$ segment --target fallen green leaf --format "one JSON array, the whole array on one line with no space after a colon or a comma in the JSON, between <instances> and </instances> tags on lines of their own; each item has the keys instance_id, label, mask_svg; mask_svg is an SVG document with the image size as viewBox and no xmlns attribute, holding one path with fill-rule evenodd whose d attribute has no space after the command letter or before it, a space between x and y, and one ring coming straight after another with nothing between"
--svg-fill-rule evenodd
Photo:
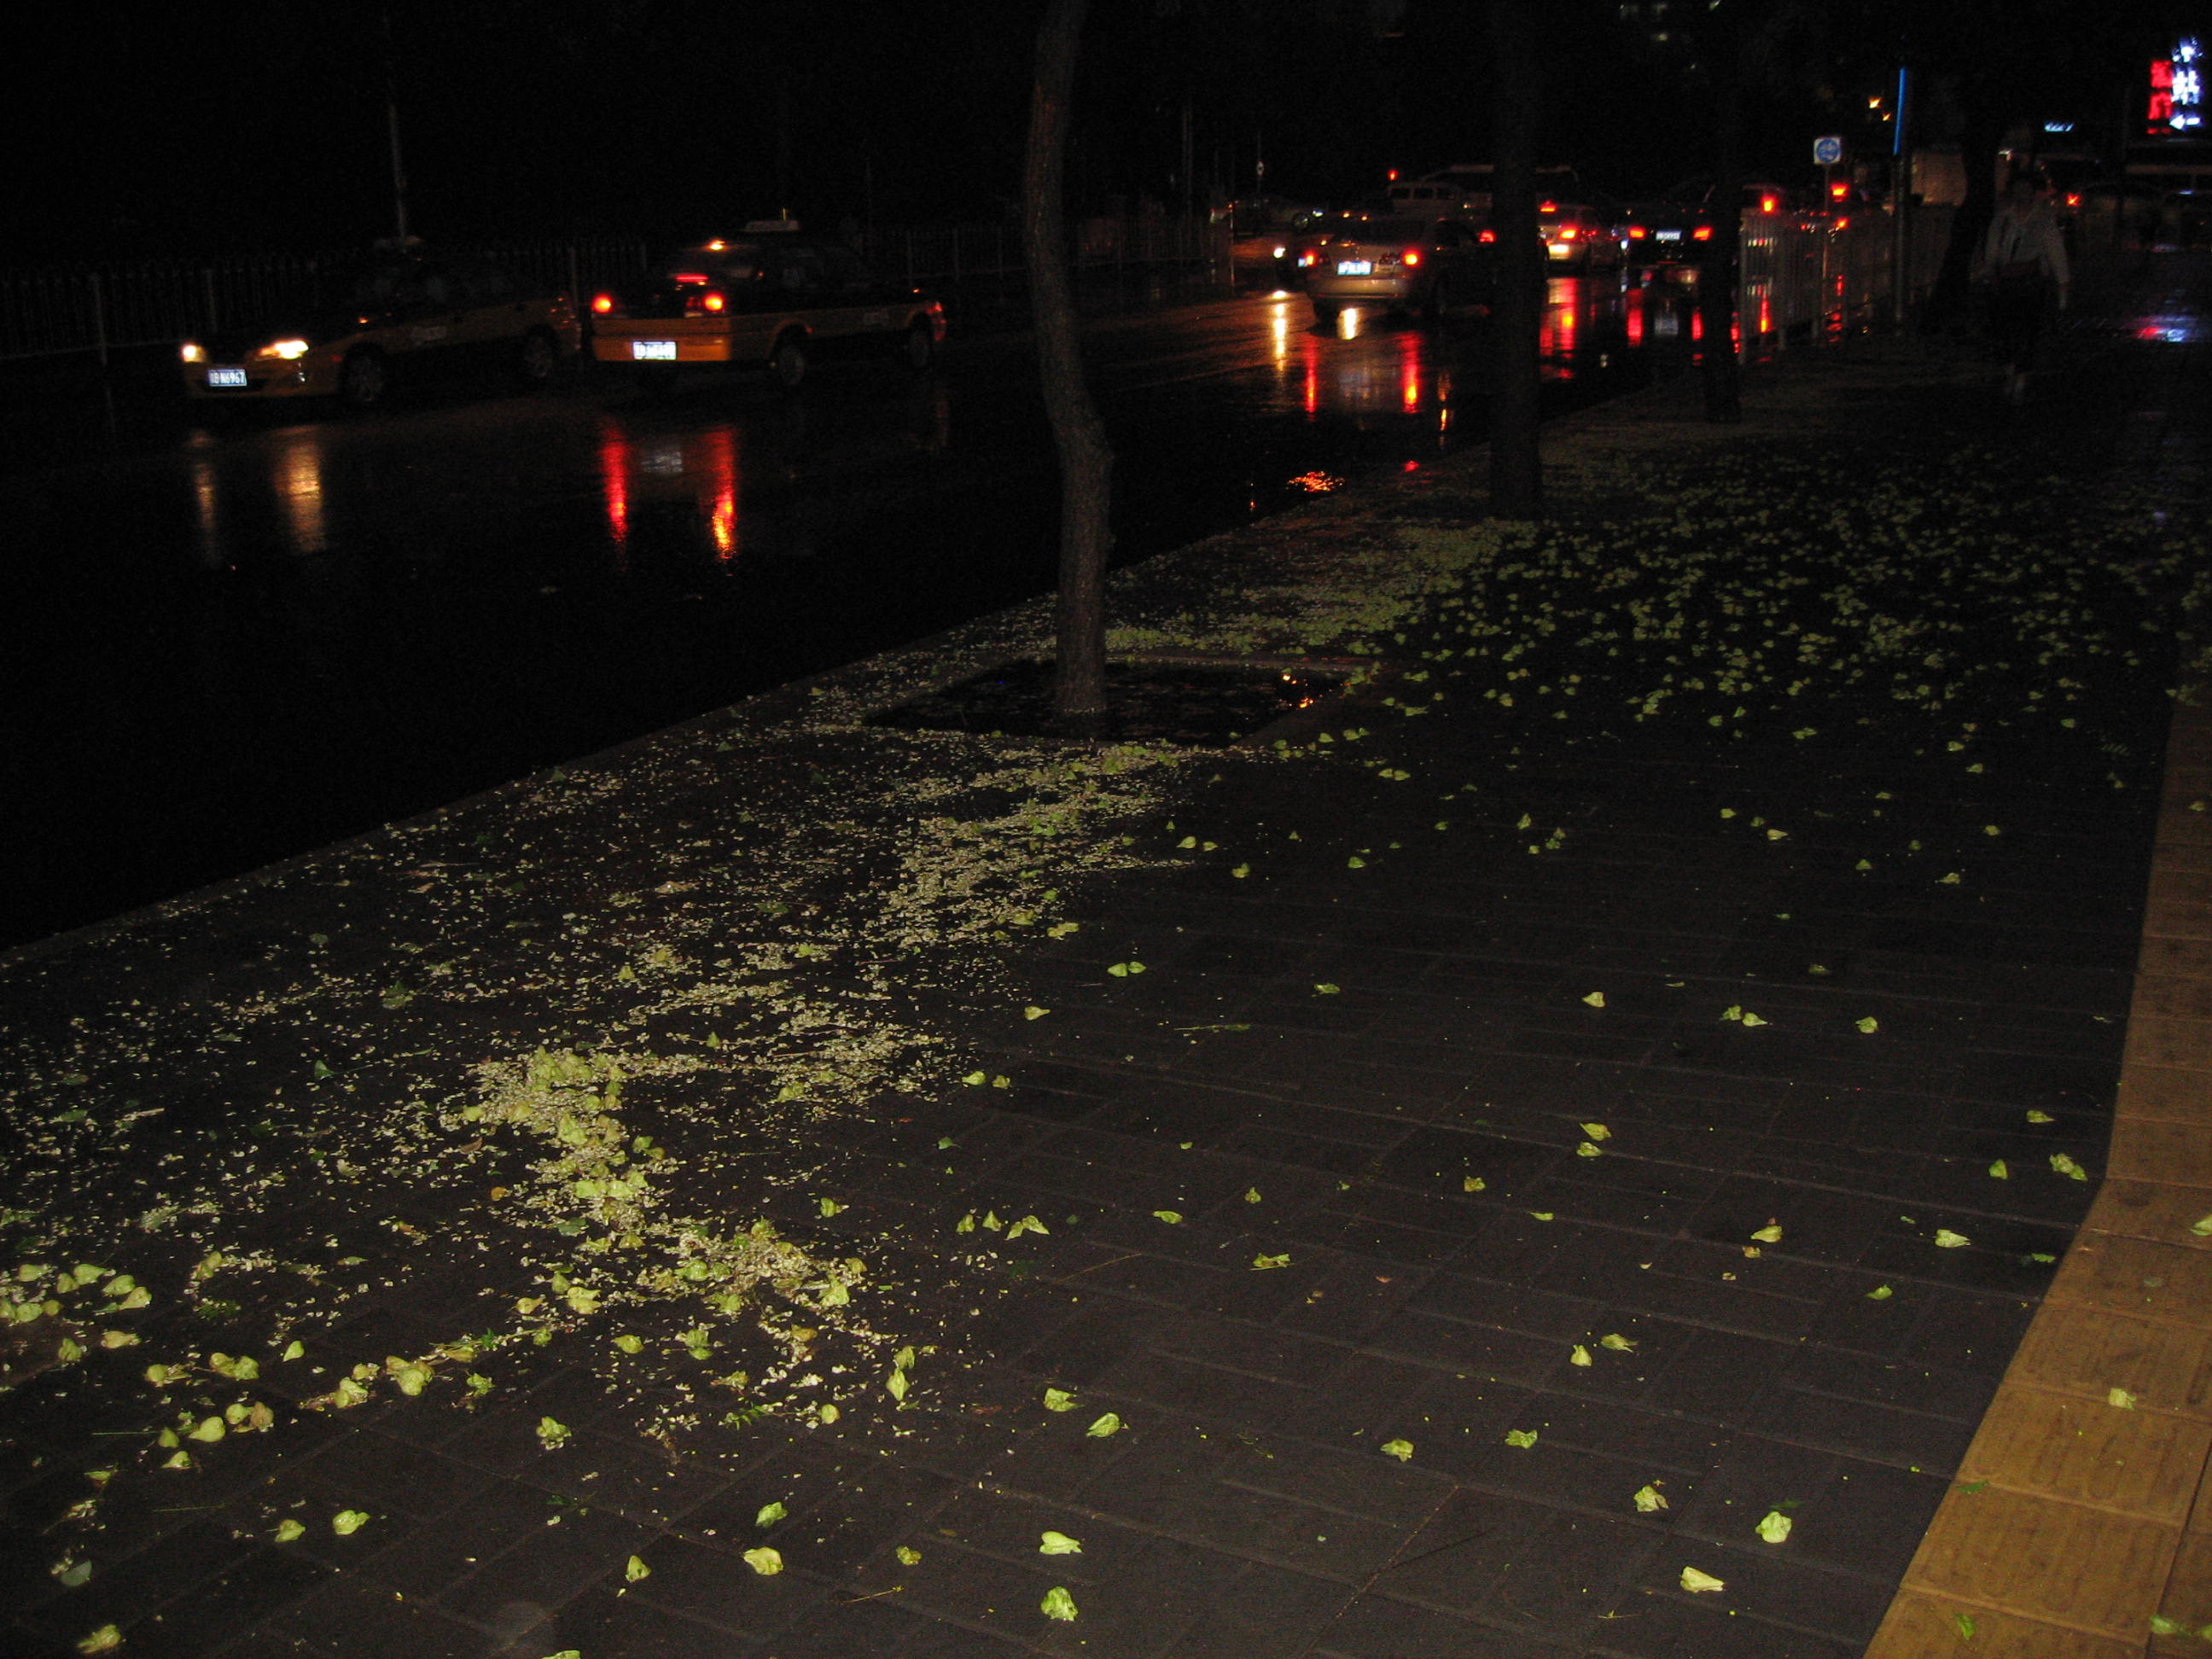
<instances>
[{"instance_id":1,"label":"fallen green leaf","mask_svg":"<svg viewBox=\"0 0 2212 1659\"><path fill-rule=\"evenodd\" d=\"M1401 1462L1409 1461L1414 1450L1412 1442L1401 1438L1395 1438L1382 1443L1380 1449L1383 1455L1395 1458Z\"/></svg>"},{"instance_id":2,"label":"fallen green leaf","mask_svg":"<svg viewBox=\"0 0 2212 1659\"><path fill-rule=\"evenodd\" d=\"M1754 1531L1769 1545L1779 1545L1787 1540L1792 1528L1791 1518L1778 1510L1771 1510L1758 1522Z\"/></svg>"},{"instance_id":3,"label":"fallen green leaf","mask_svg":"<svg viewBox=\"0 0 2212 1659\"><path fill-rule=\"evenodd\" d=\"M1079 1540L1059 1531L1047 1530L1042 1533L1038 1553L1048 1555L1066 1555L1083 1553Z\"/></svg>"},{"instance_id":4,"label":"fallen green leaf","mask_svg":"<svg viewBox=\"0 0 2212 1659\"><path fill-rule=\"evenodd\" d=\"M1076 1605L1066 1588L1055 1587L1048 1591L1041 1603L1041 1610L1048 1619L1061 1621L1073 1621L1078 1616Z\"/></svg>"},{"instance_id":5,"label":"fallen green leaf","mask_svg":"<svg viewBox=\"0 0 2212 1659\"><path fill-rule=\"evenodd\" d=\"M773 1576L783 1571L783 1561L779 1551L772 1547L763 1546L744 1552L741 1558L757 1574L763 1576Z\"/></svg>"},{"instance_id":6,"label":"fallen green leaf","mask_svg":"<svg viewBox=\"0 0 2212 1659\"><path fill-rule=\"evenodd\" d=\"M1717 1593L1724 1589L1724 1581L1705 1573L1692 1567L1686 1567L1680 1571L1680 1584L1684 1590L1692 1593Z\"/></svg>"}]
</instances>

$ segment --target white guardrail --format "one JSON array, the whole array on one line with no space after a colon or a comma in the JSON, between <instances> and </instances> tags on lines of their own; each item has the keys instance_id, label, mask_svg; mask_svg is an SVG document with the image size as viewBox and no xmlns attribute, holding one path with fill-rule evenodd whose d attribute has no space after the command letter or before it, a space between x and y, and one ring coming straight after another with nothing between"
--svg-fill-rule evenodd
<instances>
[{"instance_id":1,"label":"white guardrail","mask_svg":"<svg viewBox=\"0 0 2212 1659\"><path fill-rule=\"evenodd\" d=\"M321 263L341 257L270 254L206 260L149 260L0 272L0 361L109 352L167 343L265 313ZM1896 228L1885 214L1856 216L1844 223L1752 213L1744 217L1740 304L1744 348L1760 348L1797 331L1867 321L1893 304ZM1226 287L1232 279L1227 228L1197 217L1084 218L1074 226L1078 274L1095 280L1130 277ZM1018 227L993 224L882 230L860 238L872 263L888 277L951 292L984 287L1011 294L1025 281ZM491 257L528 285L583 294L629 279L645 268L649 251L641 240L608 240L492 244L457 250ZM1924 295L1940 265L1948 230L1948 210L1919 210L1911 225L1908 301Z\"/></svg>"},{"instance_id":2,"label":"white guardrail","mask_svg":"<svg viewBox=\"0 0 2212 1659\"><path fill-rule=\"evenodd\" d=\"M1899 239L1896 222L1885 213L1869 212L1828 219L1749 213L1742 220L1738 306L1740 337L1745 352L1768 350L1808 329L1814 337L1831 329L1859 325L1894 314ZM1954 210L1923 206L1912 211L1905 242L1905 303L1909 307L1925 298L1943 264Z\"/></svg>"}]
</instances>

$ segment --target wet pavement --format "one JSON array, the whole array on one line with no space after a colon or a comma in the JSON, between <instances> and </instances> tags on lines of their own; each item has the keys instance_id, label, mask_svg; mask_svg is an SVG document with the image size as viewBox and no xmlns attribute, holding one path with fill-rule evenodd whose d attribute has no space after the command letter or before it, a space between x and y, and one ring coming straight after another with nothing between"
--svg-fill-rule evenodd
<instances>
[{"instance_id":1,"label":"wet pavement","mask_svg":"<svg viewBox=\"0 0 2212 1659\"><path fill-rule=\"evenodd\" d=\"M19 1263L8 1401L10 1632L25 1650L203 1654L708 1656L1845 1656L1864 1648L2101 1176L2151 841L2176 603L2201 570L2192 472L2206 449L2198 352L2116 327L2081 341L2028 410L2002 407L1991 369L1945 347L1868 343L1754 378L1743 428L1705 428L1686 386L1582 413L1547 439L1565 530L1531 541L1482 529L1480 480L1445 465L1322 501L1131 573L1117 607L1133 642L1386 659L1395 671L1286 752L1073 747L862 728L849 718L1036 638L1034 606L68 948L14 960L9 1253Z\"/></svg>"},{"instance_id":2,"label":"wet pavement","mask_svg":"<svg viewBox=\"0 0 2212 1659\"><path fill-rule=\"evenodd\" d=\"M0 787L19 803L0 848L22 877L0 909L0 945L79 925L411 813L1024 598L1051 581L1054 486L1032 364L1018 335L988 333L957 346L943 372L918 380L885 363L833 363L794 401L751 375L708 379L666 400L598 380L556 398L471 403L432 394L368 420L297 409L188 410L196 424L136 426L112 448L88 439L61 456L24 445L0 491L15 544L0 611L15 619L5 684L20 736L0 764ZM1121 455L1120 556L1131 560L1276 511L1334 482L1428 461L1483 427L1480 318L1458 313L1440 331L1366 316L1317 332L1301 299L1244 298L1102 321L1091 337L1097 378ZM1558 282L1550 320L1554 396L1567 401L1638 384L1667 364L1685 301L1680 289Z\"/></svg>"}]
</instances>

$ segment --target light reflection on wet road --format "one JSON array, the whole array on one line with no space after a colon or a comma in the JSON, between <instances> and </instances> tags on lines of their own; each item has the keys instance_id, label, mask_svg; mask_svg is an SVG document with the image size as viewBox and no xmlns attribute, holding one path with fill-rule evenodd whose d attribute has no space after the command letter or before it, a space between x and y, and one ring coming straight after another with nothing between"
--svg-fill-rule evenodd
<instances>
[{"instance_id":1,"label":"light reflection on wet road","mask_svg":"<svg viewBox=\"0 0 2212 1659\"><path fill-rule=\"evenodd\" d=\"M825 364L796 398L749 376L720 377L659 400L597 378L550 398L468 401L428 397L368 418L289 408L143 427L131 443L0 479L15 556L0 576L0 614L13 618L5 682L18 735L0 770L11 807L0 849L14 872L0 946L87 921L428 807L965 618L1048 586L1055 557L1051 456L1025 343L1012 336L963 340L941 369L919 378L883 362ZM1278 509L1303 495L1300 481L1417 463L1483 431L1485 324L1455 313L1434 330L1353 311L1322 331L1300 298L1245 297L1099 323L1085 352L1117 451L1119 555L1135 558ZM1690 327L1681 289L1555 280L1546 319L1547 395L1564 404L1642 383Z\"/></svg>"}]
</instances>

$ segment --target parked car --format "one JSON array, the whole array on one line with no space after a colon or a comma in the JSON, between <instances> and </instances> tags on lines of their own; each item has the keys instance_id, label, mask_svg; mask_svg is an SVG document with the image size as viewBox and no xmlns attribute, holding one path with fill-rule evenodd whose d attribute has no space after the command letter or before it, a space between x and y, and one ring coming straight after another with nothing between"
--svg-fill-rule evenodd
<instances>
[{"instance_id":1,"label":"parked car","mask_svg":"<svg viewBox=\"0 0 2212 1659\"><path fill-rule=\"evenodd\" d=\"M805 235L793 220L750 222L741 234L681 248L629 288L598 293L592 301L592 353L599 362L630 366L653 382L666 385L688 366L763 365L787 390L802 382L813 356L824 349L873 345L889 347L917 370L933 363L946 332L943 305L922 291L881 281L842 243Z\"/></svg>"},{"instance_id":2,"label":"parked car","mask_svg":"<svg viewBox=\"0 0 2212 1659\"><path fill-rule=\"evenodd\" d=\"M1232 279L1237 285L1285 286L1296 278L1297 252L1325 213L1320 206L1290 202L1279 198L1264 197L1236 201L1229 205Z\"/></svg>"},{"instance_id":3,"label":"parked car","mask_svg":"<svg viewBox=\"0 0 2212 1659\"><path fill-rule=\"evenodd\" d=\"M1692 179L1678 185L1657 199L1631 204L1625 211L1622 229L1628 258L1639 265L1702 264L1715 234L1717 185L1709 180ZM1798 209L1789 188L1769 182L1751 181L1742 185L1740 212L1749 218L1794 214Z\"/></svg>"},{"instance_id":4,"label":"parked car","mask_svg":"<svg viewBox=\"0 0 2212 1659\"><path fill-rule=\"evenodd\" d=\"M219 330L179 343L180 367L187 395L206 400L336 397L359 407L381 403L395 384L458 375L542 386L581 349L580 325L571 295L528 292L497 265L480 258L444 257L412 245L381 247L359 262L319 272L293 300L249 326Z\"/></svg>"},{"instance_id":5,"label":"parked car","mask_svg":"<svg viewBox=\"0 0 2212 1659\"><path fill-rule=\"evenodd\" d=\"M1622 262L1622 239L1616 224L1589 206L1547 199L1539 203L1539 232L1546 246L1547 261L1552 267L1583 270L1618 268Z\"/></svg>"},{"instance_id":6,"label":"parked car","mask_svg":"<svg viewBox=\"0 0 2212 1659\"><path fill-rule=\"evenodd\" d=\"M1337 221L1301 253L1306 287L1316 320L1332 324L1346 307L1358 306L1433 317L1451 304L1488 300L1495 286L1494 250L1483 245L1478 224L1461 218L1352 218Z\"/></svg>"}]
</instances>

